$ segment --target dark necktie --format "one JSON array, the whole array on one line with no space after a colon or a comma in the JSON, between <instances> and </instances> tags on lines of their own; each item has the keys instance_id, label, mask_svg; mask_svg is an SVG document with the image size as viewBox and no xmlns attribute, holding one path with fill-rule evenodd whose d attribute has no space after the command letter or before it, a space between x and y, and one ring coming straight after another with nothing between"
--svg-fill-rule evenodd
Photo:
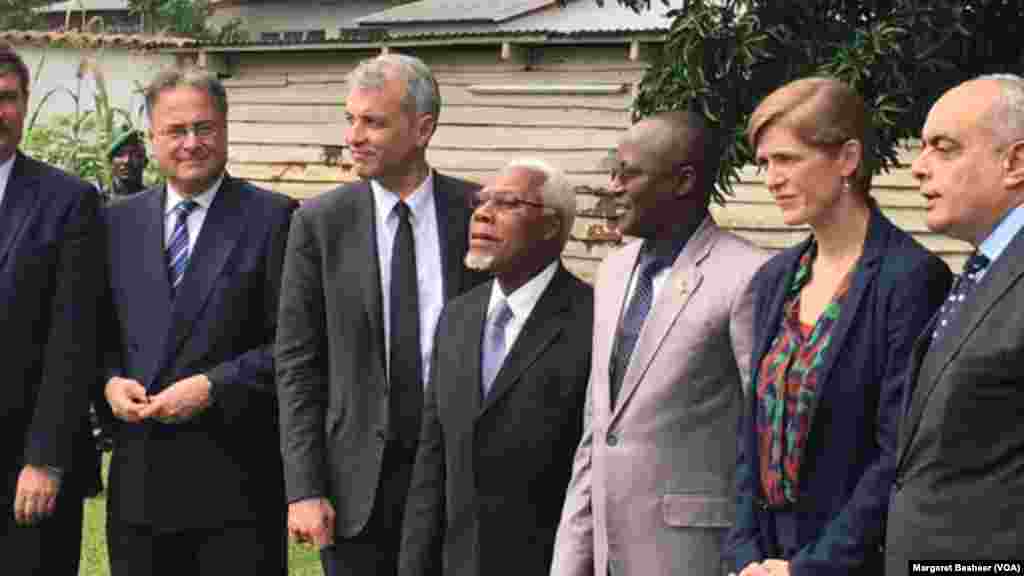
<instances>
[{"instance_id":1,"label":"dark necktie","mask_svg":"<svg viewBox=\"0 0 1024 576\"><path fill-rule=\"evenodd\" d=\"M199 206L194 200L182 200L174 209L176 216L175 224L166 251L167 255L169 279L170 280L172 296L176 294L177 289L181 282L190 256L189 243L189 233L187 225L187 217Z\"/></svg>"},{"instance_id":2,"label":"dark necktie","mask_svg":"<svg viewBox=\"0 0 1024 576\"><path fill-rule=\"evenodd\" d=\"M422 408L422 378L417 271L413 235L408 205L401 201L395 207L399 222L393 246L391 262L390 297L390 322L389 355L391 399L392 430L403 443L416 442L419 435L420 412Z\"/></svg>"},{"instance_id":3,"label":"dark necktie","mask_svg":"<svg viewBox=\"0 0 1024 576\"><path fill-rule=\"evenodd\" d=\"M978 252L974 252L965 263L964 268L939 311L932 334L932 342L937 342L955 318L956 313L963 302L976 285L982 273L990 263L989 258Z\"/></svg>"},{"instance_id":4,"label":"dark necktie","mask_svg":"<svg viewBox=\"0 0 1024 576\"><path fill-rule=\"evenodd\" d=\"M610 364L610 404L614 406L630 359L642 327L652 304L653 292L653 277L666 266L664 261L649 254L643 254L638 265L638 275L633 294L618 330Z\"/></svg>"}]
</instances>

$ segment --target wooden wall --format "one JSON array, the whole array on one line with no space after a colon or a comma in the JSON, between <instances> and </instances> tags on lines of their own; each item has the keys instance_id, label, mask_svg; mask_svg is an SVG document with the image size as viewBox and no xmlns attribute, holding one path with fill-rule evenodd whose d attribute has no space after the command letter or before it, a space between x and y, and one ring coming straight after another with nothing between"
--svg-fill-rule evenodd
<instances>
[{"instance_id":1,"label":"wooden wall","mask_svg":"<svg viewBox=\"0 0 1024 576\"><path fill-rule=\"evenodd\" d=\"M429 64L439 80L444 106L427 158L440 171L479 181L489 177L508 160L526 156L541 157L563 168L576 189L579 213L565 255L566 264L581 277L590 279L598 263L619 241L605 224L607 178L599 164L628 124L633 85L643 75L643 62L630 60L628 44L613 46L552 46L507 50L510 59L501 60L501 46L430 48L410 50ZM345 74L361 59L377 53L376 51L239 53L230 55L232 77L227 82L229 102L230 172L270 188L305 199L354 178L343 146ZM726 206L713 209L717 222L771 249L783 248L803 238L807 231L785 226L754 168L744 169L735 197ZM906 168L875 178L874 195L891 218L959 269L968 246L928 232L924 224L923 203Z\"/></svg>"}]
</instances>

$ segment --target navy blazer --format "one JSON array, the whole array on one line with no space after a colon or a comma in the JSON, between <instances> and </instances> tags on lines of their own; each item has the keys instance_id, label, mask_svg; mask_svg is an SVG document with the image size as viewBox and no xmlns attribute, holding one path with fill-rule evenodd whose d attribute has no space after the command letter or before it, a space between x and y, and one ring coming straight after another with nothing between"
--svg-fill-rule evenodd
<instances>
[{"instance_id":1,"label":"navy blazer","mask_svg":"<svg viewBox=\"0 0 1024 576\"><path fill-rule=\"evenodd\" d=\"M749 390L739 432L740 444L737 472L737 507L735 524L727 539L727 553L734 561L737 573L749 563L771 558L787 559L793 576L812 575L880 574L888 498L895 471L899 426L905 389L905 376L913 343L948 293L952 278L948 266L888 220L873 202L863 251L818 377L818 399L799 480L798 500L791 509L780 513L764 510L759 473L759 446L753 418L757 394ZM780 326L786 295L800 258L811 242L810 238L770 259L751 280L756 294L752 382ZM795 524L795 543L780 542L775 533L776 515L784 515Z\"/></svg>"},{"instance_id":2,"label":"navy blazer","mask_svg":"<svg viewBox=\"0 0 1024 576\"><path fill-rule=\"evenodd\" d=\"M226 176L208 211L176 298L171 298L164 244L165 187L155 187L105 209L108 261L109 319L105 336L109 372L140 381L152 395L182 378L204 373L212 382L213 405L192 420L177 424L117 422L114 433L115 446L109 477L111 517L121 521L164 529L218 528L228 523L269 517L284 522L283 475L277 439L277 410L272 347L276 330L277 306L285 244L295 200Z\"/></svg>"},{"instance_id":3,"label":"navy blazer","mask_svg":"<svg viewBox=\"0 0 1024 576\"><path fill-rule=\"evenodd\" d=\"M92 493L98 481L98 458L88 422L89 391L99 379L96 345L96 303L102 280L102 255L98 223L99 196L91 184L17 152L0 209L0 324L5 335L0 360L4 373L0 407L0 456L3 460L5 512L10 513L18 474L25 464L56 466L65 471L61 494L80 496Z\"/></svg>"}]
</instances>

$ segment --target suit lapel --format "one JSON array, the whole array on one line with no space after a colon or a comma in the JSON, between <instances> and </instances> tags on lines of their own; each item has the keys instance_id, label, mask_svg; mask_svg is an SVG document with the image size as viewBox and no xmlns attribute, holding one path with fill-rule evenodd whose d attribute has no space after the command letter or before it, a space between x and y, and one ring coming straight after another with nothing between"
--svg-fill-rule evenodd
<instances>
[{"instance_id":1,"label":"suit lapel","mask_svg":"<svg viewBox=\"0 0 1024 576\"><path fill-rule=\"evenodd\" d=\"M4 265L15 240L28 221L30 216L39 202L38 185L38 176L31 160L17 152L0 209L0 268Z\"/></svg>"},{"instance_id":2,"label":"suit lapel","mask_svg":"<svg viewBox=\"0 0 1024 576\"><path fill-rule=\"evenodd\" d=\"M137 277L131 267L125 267L124 274L133 275L126 282L138 296L135 312L142 314L152 323L150 328L143 336L151 341L142 346L144 350L161 351L166 350L171 324L172 304L167 260L164 242L164 219L166 187L149 191L137 213L138 232L126 236L140 238L139 242L123 242L115 249L128 253L124 261L137 265L140 272ZM144 365L148 367L143 378L145 386L151 389L163 365L164 357L159 353L153 353Z\"/></svg>"},{"instance_id":3,"label":"suit lapel","mask_svg":"<svg viewBox=\"0 0 1024 576\"><path fill-rule=\"evenodd\" d=\"M465 202L456 191L454 181L434 171L434 184L435 206L441 258L441 268L444 272L443 289L446 301L452 299L461 292L462 257L467 245L468 231Z\"/></svg>"},{"instance_id":4,"label":"suit lapel","mask_svg":"<svg viewBox=\"0 0 1024 576\"><path fill-rule=\"evenodd\" d=\"M242 191L239 184L229 176L225 176L205 218L178 293L174 300L172 313L174 337L170 355L174 354L185 340L211 292L214 285L235 246L244 227L245 215L242 203Z\"/></svg>"},{"instance_id":5,"label":"suit lapel","mask_svg":"<svg viewBox=\"0 0 1024 576\"><path fill-rule=\"evenodd\" d=\"M921 352L922 356L916 382L904 426L908 428L905 443L909 445L920 424L920 420L928 399L948 365L953 361L963 346L987 315L993 306L1024 274L1024 261L1020 258L1024 252L1024 229L1017 234L965 301L961 303L952 324L946 329L940 340ZM932 323L920 338L930 338ZM904 454L901 449L900 461Z\"/></svg>"},{"instance_id":6,"label":"suit lapel","mask_svg":"<svg viewBox=\"0 0 1024 576\"><path fill-rule=\"evenodd\" d=\"M338 252L351 261L362 261L368 264L363 273L358 274L363 302L369 324L370 336L376 340L382 367L387 365L383 323L382 298L390 296L383 295L377 241L377 217L374 197L369 181L362 181L356 185L355 189L345 193L354 194L352 205L351 227L356 232L347 239L350 250L344 248ZM351 270L352 266L344 262L338 266L338 270Z\"/></svg>"},{"instance_id":7,"label":"suit lapel","mask_svg":"<svg viewBox=\"0 0 1024 576\"><path fill-rule=\"evenodd\" d=\"M490 296L493 289L493 282L487 282L484 288L474 290L467 304L467 312L463 330L459 332L465 361L463 375L459 380L458 386L465 389L460 391L460 395L469 406L470 411L464 414L478 415L483 402L481 397L482 351L487 312Z\"/></svg>"},{"instance_id":8,"label":"suit lapel","mask_svg":"<svg viewBox=\"0 0 1024 576\"><path fill-rule=\"evenodd\" d=\"M568 272L559 264L556 274L538 301L505 359L495 378L488 396L484 399L481 414L489 409L517 383L522 375L552 343L563 328L564 322L556 320L569 310L568 292L566 288L569 282ZM480 354L476 355L479 363Z\"/></svg>"},{"instance_id":9,"label":"suit lapel","mask_svg":"<svg viewBox=\"0 0 1024 576\"><path fill-rule=\"evenodd\" d=\"M674 324L703 282L703 275L699 267L711 252L718 234L718 229L709 216L700 226L689 240L676 260L669 275L652 305L642 327L624 376L621 391L612 412L612 421L620 413L646 373L661 346Z\"/></svg>"}]
</instances>

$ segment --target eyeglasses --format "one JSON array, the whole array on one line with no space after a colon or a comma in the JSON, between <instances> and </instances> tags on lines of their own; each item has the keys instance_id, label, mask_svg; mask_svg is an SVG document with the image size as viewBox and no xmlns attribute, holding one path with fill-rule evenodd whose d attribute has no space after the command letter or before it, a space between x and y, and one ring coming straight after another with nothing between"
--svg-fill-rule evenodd
<instances>
[{"instance_id":1,"label":"eyeglasses","mask_svg":"<svg viewBox=\"0 0 1024 576\"><path fill-rule=\"evenodd\" d=\"M203 140L208 139L215 135L218 131L217 125L211 121L204 121L191 124L174 125L158 132L160 136L174 142L179 142L185 140L190 133L198 139Z\"/></svg>"},{"instance_id":2,"label":"eyeglasses","mask_svg":"<svg viewBox=\"0 0 1024 576\"><path fill-rule=\"evenodd\" d=\"M524 205L545 209L546 205L540 202L531 201L520 198L508 193L497 191L492 191L486 188L479 190L470 197L470 205L474 210L479 208L489 202L493 205L495 209L501 212L510 212Z\"/></svg>"},{"instance_id":3,"label":"eyeglasses","mask_svg":"<svg viewBox=\"0 0 1024 576\"><path fill-rule=\"evenodd\" d=\"M628 165L624 162L620 162L609 169L609 175L611 180L618 180L625 183L645 174L654 177L677 173L680 169L693 166L689 163L679 163L666 170L655 171L643 169L636 166L632 166Z\"/></svg>"}]
</instances>

